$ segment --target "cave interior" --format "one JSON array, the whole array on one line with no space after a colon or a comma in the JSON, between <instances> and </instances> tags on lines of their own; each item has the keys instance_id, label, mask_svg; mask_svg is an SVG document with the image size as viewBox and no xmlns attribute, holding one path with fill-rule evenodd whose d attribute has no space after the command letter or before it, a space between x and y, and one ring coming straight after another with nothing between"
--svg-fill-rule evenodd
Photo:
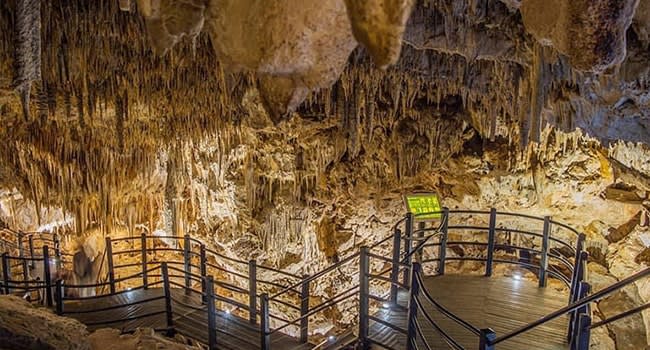
<instances>
[{"instance_id":1,"label":"cave interior","mask_svg":"<svg viewBox=\"0 0 650 350\"><path fill-rule=\"evenodd\" d=\"M650 350L650 0L1 0L0 5L0 245L1 251L0 348L23 349L449 349Z\"/></svg>"}]
</instances>

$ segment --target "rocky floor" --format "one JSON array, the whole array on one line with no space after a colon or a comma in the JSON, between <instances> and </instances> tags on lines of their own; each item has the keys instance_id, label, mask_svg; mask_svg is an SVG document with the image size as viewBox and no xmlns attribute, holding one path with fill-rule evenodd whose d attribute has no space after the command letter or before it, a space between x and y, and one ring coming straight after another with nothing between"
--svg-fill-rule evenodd
<instances>
[{"instance_id":1,"label":"rocky floor","mask_svg":"<svg viewBox=\"0 0 650 350\"><path fill-rule=\"evenodd\" d=\"M199 345L193 345L185 339L170 339L154 333L152 329L138 329L134 334L126 335L120 335L120 331L115 329L101 329L89 334L84 325L73 319L57 316L47 309L34 306L19 298L11 296L0 296L0 349L12 350L104 350L108 349L131 350L167 350L200 349Z\"/></svg>"}]
</instances>

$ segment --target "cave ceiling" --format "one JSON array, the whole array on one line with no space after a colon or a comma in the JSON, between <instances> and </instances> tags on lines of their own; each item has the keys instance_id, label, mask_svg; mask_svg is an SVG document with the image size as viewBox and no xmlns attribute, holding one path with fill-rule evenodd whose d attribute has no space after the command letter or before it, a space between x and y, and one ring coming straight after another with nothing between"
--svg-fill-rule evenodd
<instances>
[{"instance_id":1,"label":"cave ceiling","mask_svg":"<svg viewBox=\"0 0 650 350\"><path fill-rule=\"evenodd\" d=\"M98 211L105 211L118 196L122 202L140 202L151 193L181 191L180 187L164 178L190 176L191 171L172 171L188 146L214 143L223 151L234 149L246 134L241 127L287 136L291 128L308 128L291 136L296 144L307 141L316 131L335 139L337 157L351 164L381 142L390 143L396 157L402 147L428 149L397 169L397 178L405 178L416 159L431 157L432 146L442 154L459 152L467 141L478 136L484 143L499 142L516 154L543 140L543 130L549 127L569 133L578 129L605 145L620 141L650 143L649 45L650 0L276 0L157 0L121 1L55 0L6 0L0 5L0 185L16 188L36 202L51 202L71 209L90 198Z\"/></svg>"}]
</instances>

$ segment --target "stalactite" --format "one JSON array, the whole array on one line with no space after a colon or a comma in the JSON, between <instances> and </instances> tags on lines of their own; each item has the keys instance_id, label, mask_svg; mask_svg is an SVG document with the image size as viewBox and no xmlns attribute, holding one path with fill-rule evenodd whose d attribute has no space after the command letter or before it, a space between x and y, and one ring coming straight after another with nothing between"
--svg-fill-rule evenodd
<instances>
[{"instance_id":1,"label":"stalactite","mask_svg":"<svg viewBox=\"0 0 650 350\"><path fill-rule=\"evenodd\" d=\"M79 123L80 128L83 129L86 127L84 117L84 103L83 90L79 88L76 94L77 102L77 111Z\"/></svg>"},{"instance_id":2,"label":"stalactite","mask_svg":"<svg viewBox=\"0 0 650 350\"><path fill-rule=\"evenodd\" d=\"M41 79L41 0L16 0L15 45L15 75L13 85L20 96L25 120L30 120L30 98L32 82Z\"/></svg>"},{"instance_id":3,"label":"stalactite","mask_svg":"<svg viewBox=\"0 0 650 350\"><path fill-rule=\"evenodd\" d=\"M45 122L47 118L48 113L50 109L49 106L49 101L47 88L43 82L37 86L37 90L36 95L37 96L36 101L37 112L40 122Z\"/></svg>"},{"instance_id":4,"label":"stalactite","mask_svg":"<svg viewBox=\"0 0 650 350\"><path fill-rule=\"evenodd\" d=\"M38 86L39 111L44 107L42 96L47 95L50 118L42 123L17 123L11 146L3 146L0 157L15 168L21 178L15 182L43 206L59 200L68 210L84 205L79 221L80 230L96 219L108 228L114 217L147 217L152 231L159 208L164 211L169 232L176 232L194 215L196 194L191 181L189 194L170 193L169 173L163 199L152 199L147 208L136 207L131 215L129 202L135 198L148 198L158 190L134 188L132 183L149 184L147 176L156 169L160 150L179 140L183 143L207 141L218 145L216 164L210 171L218 187L225 186L232 166L230 153L243 137L237 123L247 120L240 100L255 78L250 74L227 74L215 58L206 36L198 36L194 42L181 44L164 57L150 55L138 17L123 14L115 21L116 2L87 2L63 1L54 6L49 2L42 2L43 64L42 76ZM346 155L351 161L366 153L372 156L377 142L390 138L392 144L390 166L380 158L368 166L378 175L391 168L398 180L408 180L409 176L438 165L463 144L463 124L449 121L470 114L473 127L486 142L501 137L507 138L510 166L515 167L516 155L523 157L527 140L540 140L541 146L534 149L542 160L552 151L551 142L562 142L562 153L569 152L577 140L568 138L553 141L543 132L545 118L554 118L566 128L575 128L575 115L592 115L592 105L579 95L586 76L571 69L563 59L549 55L545 48L535 47L533 62L464 56L451 50L417 50L405 44L401 60L396 67L380 71L362 54L354 55L349 66L335 85L311 96L305 106L324 124L335 122L332 144L304 153L304 169L293 171L290 179L260 171L258 154L251 150L242 161L246 202L250 211L255 213L275 200L287 187L297 201L302 200L324 183L330 169ZM460 30L475 24L490 26L486 1L429 0L436 28L443 27L445 38L473 45L475 38L463 36ZM179 160L173 178L181 182L189 165ZM74 108L80 125L69 126ZM96 23L115 23L111 26L87 29ZM0 58L6 57L5 47L0 44ZM545 104L553 99L553 109L545 110ZM511 50L529 50L526 43ZM408 126L400 133L402 121Z\"/></svg>"},{"instance_id":5,"label":"stalactite","mask_svg":"<svg viewBox=\"0 0 650 350\"><path fill-rule=\"evenodd\" d=\"M163 211L165 228L166 233L170 235L178 235L177 204L177 190L175 182L176 180L176 165L172 159L173 155L168 152L167 167L167 173L164 196L164 207Z\"/></svg>"},{"instance_id":6,"label":"stalactite","mask_svg":"<svg viewBox=\"0 0 650 350\"><path fill-rule=\"evenodd\" d=\"M124 130L125 114L125 107L124 100L117 96L115 103L116 109L115 107L116 123L116 131L119 151L123 153L125 148Z\"/></svg>"}]
</instances>

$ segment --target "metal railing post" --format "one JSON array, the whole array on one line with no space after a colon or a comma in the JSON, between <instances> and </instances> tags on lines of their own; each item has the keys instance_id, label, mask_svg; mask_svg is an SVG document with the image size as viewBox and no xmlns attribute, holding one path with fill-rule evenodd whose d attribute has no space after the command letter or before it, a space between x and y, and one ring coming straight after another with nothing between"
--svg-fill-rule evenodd
<instances>
[{"instance_id":1,"label":"metal railing post","mask_svg":"<svg viewBox=\"0 0 650 350\"><path fill-rule=\"evenodd\" d=\"M106 248L106 254L108 269L108 275L110 290L110 294L114 294L116 290L115 281L114 266L113 259L111 237L106 237L106 244L105 242Z\"/></svg>"},{"instance_id":2,"label":"metal railing post","mask_svg":"<svg viewBox=\"0 0 650 350\"><path fill-rule=\"evenodd\" d=\"M143 288L146 289L148 288L147 264L147 237L145 233L141 233L141 252L142 270Z\"/></svg>"},{"instance_id":3,"label":"metal railing post","mask_svg":"<svg viewBox=\"0 0 650 350\"><path fill-rule=\"evenodd\" d=\"M580 297L580 283L585 281L585 267L589 257L589 253L587 251L583 251L580 253L580 257L578 261L576 288L576 292L574 296L574 301L579 299Z\"/></svg>"},{"instance_id":4,"label":"metal railing post","mask_svg":"<svg viewBox=\"0 0 650 350\"><path fill-rule=\"evenodd\" d=\"M407 213L405 223L405 237L404 252L407 257L406 262L407 266L403 277L403 284L408 287L409 286L410 272L410 267L412 263L412 243L414 218L412 213Z\"/></svg>"},{"instance_id":5,"label":"metal railing post","mask_svg":"<svg viewBox=\"0 0 650 350\"><path fill-rule=\"evenodd\" d=\"M439 261L438 272L441 276L445 274L445 270L446 250L448 238L449 209L445 206L443 209L443 221L441 229L440 243L439 250Z\"/></svg>"},{"instance_id":6,"label":"metal railing post","mask_svg":"<svg viewBox=\"0 0 650 350\"><path fill-rule=\"evenodd\" d=\"M489 225L488 235L487 252L486 267L485 276L492 276L494 251L496 238L496 216L497 212L495 208L491 208L490 212Z\"/></svg>"},{"instance_id":7,"label":"metal railing post","mask_svg":"<svg viewBox=\"0 0 650 350\"><path fill-rule=\"evenodd\" d=\"M202 303L206 303L207 302L207 298L208 286L206 285L207 269L207 260L205 244L201 243L200 248L200 271L202 279Z\"/></svg>"},{"instance_id":8,"label":"metal railing post","mask_svg":"<svg viewBox=\"0 0 650 350\"><path fill-rule=\"evenodd\" d=\"M580 261L582 254L584 242L586 238L586 234L579 234L576 244L576 252L574 258L574 263L570 289L569 296L569 304L574 303L577 291L577 285L579 281L578 278L578 272L581 266L581 262Z\"/></svg>"},{"instance_id":9,"label":"metal railing post","mask_svg":"<svg viewBox=\"0 0 650 350\"><path fill-rule=\"evenodd\" d=\"M50 265L49 248L46 244L43 248L43 270L45 286L45 298L46 306L51 307L53 302L52 293L52 285L51 280Z\"/></svg>"},{"instance_id":10,"label":"metal railing post","mask_svg":"<svg viewBox=\"0 0 650 350\"><path fill-rule=\"evenodd\" d=\"M11 275L10 268L11 270L8 253L6 252L2 254L2 263L3 277L4 291L6 295L11 294L11 291L9 287L9 279Z\"/></svg>"},{"instance_id":11,"label":"metal railing post","mask_svg":"<svg viewBox=\"0 0 650 350\"><path fill-rule=\"evenodd\" d=\"M410 289L408 309L407 328L407 339L406 350L412 350L416 349L417 335L416 331L417 327L416 325L417 319L417 300L419 293L420 286L418 282L417 275L421 271L421 267L419 263L414 263L412 266L411 276L410 277L411 281L411 285Z\"/></svg>"},{"instance_id":12,"label":"metal railing post","mask_svg":"<svg viewBox=\"0 0 650 350\"><path fill-rule=\"evenodd\" d=\"M421 243L425 233L425 231L424 231L426 227L425 222L422 221L418 223L418 232L416 236L418 239L416 245L416 247ZM421 265L422 263L422 259L424 248L425 247L420 247L415 253L416 262Z\"/></svg>"},{"instance_id":13,"label":"metal railing post","mask_svg":"<svg viewBox=\"0 0 650 350\"><path fill-rule=\"evenodd\" d=\"M55 233L53 234L54 248L54 249L56 261L56 268L57 274L60 270L61 272L62 262L61 256L60 241L59 234Z\"/></svg>"},{"instance_id":14,"label":"metal railing post","mask_svg":"<svg viewBox=\"0 0 650 350\"><path fill-rule=\"evenodd\" d=\"M58 315L62 315L64 310L63 299L64 294L63 287L63 280L59 279L57 279L55 286L56 311L57 316Z\"/></svg>"},{"instance_id":15,"label":"metal railing post","mask_svg":"<svg viewBox=\"0 0 650 350\"><path fill-rule=\"evenodd\" d=\"M588 252L584 251L581 251L576 254L577 256L575 263L574 272L574 289L570 296L569 305L577 301L585 296L581 292L581 285L584 281L584 265L585 267L584 261L588 261ZM576 311L569 313L569 320L567 336L567 341L570 341L573 334L574 322L576 319L577 312Z\"/></svg>"},{"instance_id":16,"label":"metal railing post","mask_svg":"<svg viewBox=\"0 0 650 350\"><path fill-rule=\"evenodd\" d=\"M579 314L587 314L588 306L584 305L576 310L569 314L569 319L568 328L569 326L567 342L573 347L576 342L579 335L580 330L579 325ZM581 281L578 285L578 292L577 297L575 301L576 302L586 297L590 291L590 286L588 282Z\"/></svg>"},{"instance_id":17,"label":"metal railing post","mask_svg":"<svg viewBox=\"0 0 650 350\"><path fill-rule=\"evenodd\" d=\"M396 305L397 303L398 286L397 283L399 282L400 256L401 248L400 250L401 240L401 231L396 228L393 237L393 245L392 260L391 277L390 300L390 304Z\"/></svg>"},{"instance_id":18,"label":"metal railing post","mask_svg":"<svg viewBox=\"0 0 650 350\"><path fill-rule=\"evenodd\" d=\"M267 293L263 293L261 296L260 309L261 314L260 317L260 325L261 347L262 350L270 350L271 343L270 339L269 310L269 298Z\"/></svg>"},{"instance_id":19,"label":"metal railing post","mask_svg":"<svg viewBox=\"0 0 650 350\"><path fill-rule=\"evenodd\" d=\"M362 246L360 249L360 258L359 279L360 283L359 288L359 349L368 349L369 345L368 339L369 317L369 264L368 247Z\"/></svg>"},{"instance_id":20,"label":"metal railing post","mask_svg":"<svg viewBox=\"0 0 650 350\"><path fill-rule=\"evenodd\" d=\"M21 232L18 232L18 243L19 257L24 258L23 236L24 234ZM23 276L23 280L26 281L29 279L28 272L29 271L28 266L28 260L24 259L22 259Z\"/></svg>"},{"instance_id":21,"label":"metal railing post","mask_svg":"<svg viewBox=\"0 0 650 350\"><path fill-rule=\"evenodd\" d=\"M19 231L17 234L18 248L18 253L21 258L25 256L24 253L24 242L23 244L24 233Z\"/></svg>"},{"instance_id":22,"label":"metal railing post","mask_svg":"<svg viewBox=\"0 0 650 350\"><path fill-rule=\"evenodd\" d=\"M31 233L28 237L28 243L29 247L30 257L32 260L30 260L30 267L33 269L35 267L34 256L33 236Z\"/></svg>"},{"instance_id":23,"label":"metal railing post","mask_svg":"<svg viewBox=\"0 0 650 350\"><path fill-rule=\"evenodd\" d=\"M252 325L257 323L257 271L256 273L257 268L256 259L252 259L248 261L249 283L249 321Z\"/></svg>"},{"instance_id":24,"label":"metal railing post","mask_svg":"<svg viewBox=\"0 0 650 350\"><path fill-rule=\"evenodd\" d=\"M168 266L166 262L162 262L161 265L161 273L163 280L163 289L165 301L165 308L166 318L167 332L168 336L173 334L173 319L171 298L170 281L169 279Z\"/></svg>"},{"instance_id":25,"label":"metal railing post","mask_svg":"<svg viewBox=\"0 0 650 350\"><path fill-rule=\"evenodd\" d=\"M186 291L185 289L186 294L190 294L191 281L190 277L191 269L191 262L190 264L191 257L190 253L191 249L191 243L189 235L185 234L184 237L184 268L185 274L184 272L185 285Z\"/></svg>"},{"instance_id":26,"label":"metal railing post","mask_svg":"<svg viewBox=\"0 0 650 350\"><path fill-rule=\"evenodd\" d=\"M60 241L59 237L57 233L54 233L53 235L53 239L55 255L58 258L60 255Z\"/></svg>"},{"instance_id":27,"label":"metal railing post","mask_svg":"<svg viewBox=\"0 0 650 350\"><path fill-rule=\"evenodd\" d=\"M305 316L309 313L310 283L306 280L309 276L304 274L303 278L303 282L301 286L301 300L300 313L301 317L300 324L300 342L305 344L308 340L309 330L309 317Z\"/></svg>"},{"instance_id":28,"label":"metal railing post","mask_svg":"<svg viewBox=\"0 0 650 350\"><path fill-rule=\"evenodd\" d=\"M481 329L480 331L479 350L494 350L496 346L491 343L496 339L496 335L495 331L490 328L485 328L487 329Z\"/></svg>"},{"instance_id":29,"label":"metal railing post","mask_svg":"<svg viewBox=\"0 0 650 350\"><path fill-rule=\"evenodd\" d=\"M28 260L24 259L23 258L21 263L23 271L22 272L23 277L23 281L26 282L29 280L29 269L30 271Z\"/></svg>"},{"instance_id":30,"label":"metal railing post","mask_svg":"<svg viewBox=\"0 0 650 350\"><path fill-rule=\"evenodd\" d=\"M591 317L587 314L580 314L578 318L578 335L576 341L576 345L575 350L588 350L590 346L590 327L592 322Z\"/></svg>"},{"instance_id":31,"label":"metal railing post","mask_svg":"<svg viewBox=\"0 0 650 350\"><path fill-rule=\"evenodd\" d=\"M206 298L208 318L208 345L209 350L217 350L217 338L216 313L215 300L214 285L214 281L212 276L206 276L204 279L204 283L206 290Z\"/></svg>"},{"instance_id":32,"label":"metal railing post","mask_svg":"<svg viewBox=\"0 0 650 350\"><path fill-rule=\"evenodd\" d=\"M550 216L545 216L544 219L542 241L541 254L539 272L538 277L539 283L539 287L546 287L547 284L548 256L550 242L551 220Z\"/></svg>"}]
</instances>

